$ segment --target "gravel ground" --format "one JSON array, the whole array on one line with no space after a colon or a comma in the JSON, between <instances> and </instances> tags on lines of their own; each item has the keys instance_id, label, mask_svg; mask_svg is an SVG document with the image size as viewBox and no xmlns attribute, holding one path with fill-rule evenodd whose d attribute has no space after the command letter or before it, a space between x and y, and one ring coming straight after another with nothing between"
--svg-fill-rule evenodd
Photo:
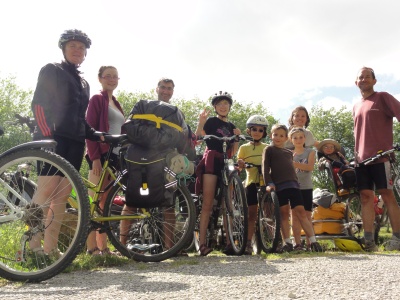
<instances>
[{"instance_id":1,"label":"gravel ground","mask_svg":"<svg viewBox=\"0 0 400 300\"><path fill-rule=\"evenodd\" d=\"M258 256L227 257L219 256L179 258L158 263L133 263L116 268L106 268L98 271L63 273L49 280L36 284L20 284L11 283L0 287L0 300L13 299L81 299L119 299L264 299L400 299L400 254L328 254L319 256L285 258L273 260L266 260Z\"/></svg>"}]
</instances>

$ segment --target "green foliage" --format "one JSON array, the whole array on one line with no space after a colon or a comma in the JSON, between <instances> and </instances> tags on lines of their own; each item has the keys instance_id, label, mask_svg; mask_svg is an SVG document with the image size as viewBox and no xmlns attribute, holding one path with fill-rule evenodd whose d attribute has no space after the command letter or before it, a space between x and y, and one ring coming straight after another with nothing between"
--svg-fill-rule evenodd
<instances>
[{"instance_id":1,"label":"green foliage","mask_svg":"<svg viewBox=\"0 0 400 300\"><path fill-rule=\"evenodd\" d=\"M0 126L2 126L5 132L4 136L0 138L1 140L1 146L0 150L4 151L14 146L31 140L31 136L27 127L21 127L21 125L12 125L8 122L16 120L14 116L17 112L22 115L32 115L30 108L30 105L33 93L32 91L26 91L21 89L15 82L15 77L10 76L7 78L0 78L0 100L2 104L0 107Z\"/></svg>"},{"instance_id":2,"label":"green foliage","mask_svg":"<svg viewBox=\"0 0 400 300\"><path fill-rule=\"evenodd\" d=\"M337 109L330 108L326 110L319 106L314 106L311 110L310 115L311 121L308 128L313 134L318 141L329 138L338 141L344 149L346 158L351 160L353 157L354 142L352 113L344 107ZM325 172L319 171L316 166L313 174L314 188L326 188L332 190L333 186L331 181Z\"/></svg>"}]
</instances>

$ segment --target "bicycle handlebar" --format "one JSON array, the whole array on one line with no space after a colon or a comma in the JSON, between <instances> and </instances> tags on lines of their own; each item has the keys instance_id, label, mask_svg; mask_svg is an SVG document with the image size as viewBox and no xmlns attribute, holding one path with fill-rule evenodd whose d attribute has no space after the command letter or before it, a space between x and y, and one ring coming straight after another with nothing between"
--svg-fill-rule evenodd
<instances>
[{"instance_id":1,"label":"bicycle handlebar","mask_svg":"<svg viewBox=\"0 0 400 300\"><path fill-rule=\"evenodd\" d=\"M221 137L213 135L206 135L204 136L200 136L196 139L201 140L206 140L215 139L224 142L229 142L235 140L235 141L244 140L253 140L249 137L247 137L243 135L234 135L227 137Z\"/></svg>"},{"instance_id":2,"label":"bicycle handlebar","mask_svg":"<svg viewBox=\"0 0 400 300\"><path fill-rule=\"evenodd\" d=\"M400 151L400 145L396 145L392 147L394 148L384 151L378 151L378 153L374 156L366 159L361 162L357 163L360 165L368 165L383 157L396 151Z\"/></svg>"}]
</instances>

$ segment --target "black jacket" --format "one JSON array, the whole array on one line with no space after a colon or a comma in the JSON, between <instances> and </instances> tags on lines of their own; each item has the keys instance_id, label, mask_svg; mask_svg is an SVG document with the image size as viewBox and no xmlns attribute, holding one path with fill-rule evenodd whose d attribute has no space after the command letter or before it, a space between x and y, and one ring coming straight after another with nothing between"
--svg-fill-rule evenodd
<instances>
[{"instance_id":1,"label":"black jacket","mask_svg":"<svg viewBox=\"0 0 400 300\"><path fill-rule=\"evenodd\" d=\"M94 130L87 123L85 119L85 115L89 100L90 90L89 85L86 80L81 77L76 67L69 63L63 62L61 63L52 63L48 64L41 69L32 102L32 108L37 125L34 135L34 140L43 139L51 139L55 135L69 138L78 141L85 142L85 138L97 140L93 135Z\"/></svg>"}]
</instances>

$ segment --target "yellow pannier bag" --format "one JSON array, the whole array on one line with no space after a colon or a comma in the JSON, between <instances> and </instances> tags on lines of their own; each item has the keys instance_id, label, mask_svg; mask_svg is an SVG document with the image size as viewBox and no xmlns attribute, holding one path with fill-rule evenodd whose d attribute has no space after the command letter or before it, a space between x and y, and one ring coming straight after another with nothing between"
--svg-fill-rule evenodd
<instances>
[{"instance_id":1,"label":"yellow pannier bag","mask_svg":"<svg viewBox=\"0 0 400 300\"><path fill-rule=\"evenodd\" d=\"M315 222L317 223L313 223L313 226L315 234L341 234L344 228L342 223L338 222Z\"/></svg>"},{"instance_id":2,"label":"yellow pannier bag","mask_svg":"<svg viewBox=\"0 0 400 300\"><path fill-rule=\"evenodd\" d=\"M331 219L338 220L343 219L345 215L346 205L345 203L334 203L329 207L331 208L325 208L321 206L317 206L314 210L312 215L312 219L314 220L318 220Z\"/></svg>"}]
</instances>

